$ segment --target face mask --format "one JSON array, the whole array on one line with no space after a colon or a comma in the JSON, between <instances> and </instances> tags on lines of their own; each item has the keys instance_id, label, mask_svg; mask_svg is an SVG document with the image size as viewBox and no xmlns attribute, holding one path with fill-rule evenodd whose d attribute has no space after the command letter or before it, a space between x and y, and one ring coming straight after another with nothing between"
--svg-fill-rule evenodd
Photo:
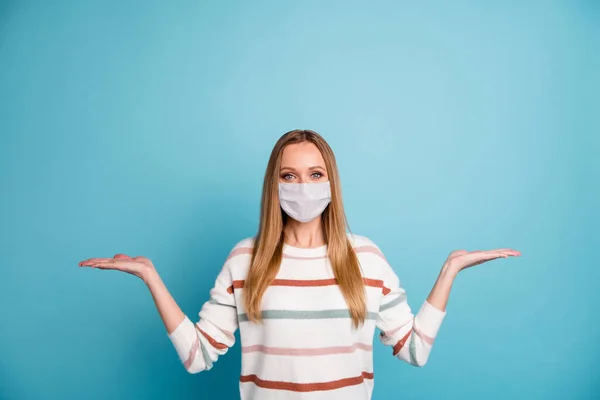
<instances>
[{"instance_id":1,"label":"face mask","mask_svg":"<svg viewBox=\"0 0 600 400\"><path fill-rule=\"evenodd\" d=\"M304 223L309 222L320 216L330 202L331 201L330 182L309 183L279 183L279 197L281 207L287 215L296 220Z\"/></svg>"}]
</instances>

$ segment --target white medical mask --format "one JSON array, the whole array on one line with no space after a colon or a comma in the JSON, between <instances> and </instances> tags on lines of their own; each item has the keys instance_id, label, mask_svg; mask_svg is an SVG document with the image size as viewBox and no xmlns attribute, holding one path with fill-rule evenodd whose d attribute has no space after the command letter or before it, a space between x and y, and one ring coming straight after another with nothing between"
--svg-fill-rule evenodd
<instances>
[{"instance_id":1,"label":"white medical mask","mask_svg":"<svg viewBox=\"0 0 600 400\"><path fill-rule=\"evenodd\" d=\"M304 223L309 222L320 216L331 200L330 181L325 182L311 183L279 183L279 198L281 207L287 215L296 220Z\"/></svg>"}]
</instances>

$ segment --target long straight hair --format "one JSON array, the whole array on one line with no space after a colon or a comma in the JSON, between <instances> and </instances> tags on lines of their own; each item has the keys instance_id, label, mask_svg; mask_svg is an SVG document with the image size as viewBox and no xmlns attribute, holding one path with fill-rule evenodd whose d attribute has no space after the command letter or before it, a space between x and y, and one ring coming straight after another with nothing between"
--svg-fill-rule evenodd
<instances>
[{"instance_id":1,"label":"long straight hair","mask_svg":"<svg viewBox=\"0 0 600 400\"><path fill-rule=\"evenodd\" d=\"M335 277L347 304L355 327L363 324L366 317L366 298L359 262L346 233L348 225L343 206L338 169L333 152L325 140L316 132L309 130L293 130L284 134L276 143L271 153L265 173L262 194L259 230L254 242L250 266L243 291L246 313L250 321L261 322L261 301L266 290L277 275L283 255L284 235L283 228L288 217L280 207L278 189L282 152L287 145L309 141L317 146L323 157L331 187L331 201L321 216L325 239L328 247L328 257Z\"/></svg>"}]
</instances>

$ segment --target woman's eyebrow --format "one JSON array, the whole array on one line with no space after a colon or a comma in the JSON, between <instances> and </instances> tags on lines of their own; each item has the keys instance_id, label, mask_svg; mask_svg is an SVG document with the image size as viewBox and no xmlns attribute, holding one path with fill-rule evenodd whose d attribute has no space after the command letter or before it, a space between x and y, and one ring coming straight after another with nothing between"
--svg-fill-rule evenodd
<instances>
[{"instance_id":1,"label":"woman's eyebrow","mask_svg":"<svg viewBox=\"0 0 600 400\"><path fill-rule=\"evenodd\" d=\"M320 169L325 170L325 167L317 165L318 166L312 166L308 168L309 170ZM285 170L296 171L294 168L290 167L281 167L280 170L281 171Z\"/></svg>"}]
</instances>

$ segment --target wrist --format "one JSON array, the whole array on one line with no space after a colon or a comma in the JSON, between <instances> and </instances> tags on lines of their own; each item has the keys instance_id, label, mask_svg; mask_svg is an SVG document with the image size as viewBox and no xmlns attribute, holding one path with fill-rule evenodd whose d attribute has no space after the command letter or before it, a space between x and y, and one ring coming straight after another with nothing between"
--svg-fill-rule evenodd
<instances>
[{"instance_id":1,"label":"wrist","mask_svg":"<svg viewBox=\"0 0 600 400\"><path fill-rule=\"evenodd\" d=\"M158 273L154 267L149 266L143 270L140 277L144 282L146 286L150 286L151 285L160 279Z\"/></svg>"},{"instance_id":2,"label":"wrist","mask_svg":"<svg viewBox=\"0 0 600 400\"><path fill-rule=\"evenodd\" d=\"M460 270L461 269L456 266L457 265L450 262L445 262L442 267L441 274L452 278L456 277Z\"/></svg>"}]
</instances>

